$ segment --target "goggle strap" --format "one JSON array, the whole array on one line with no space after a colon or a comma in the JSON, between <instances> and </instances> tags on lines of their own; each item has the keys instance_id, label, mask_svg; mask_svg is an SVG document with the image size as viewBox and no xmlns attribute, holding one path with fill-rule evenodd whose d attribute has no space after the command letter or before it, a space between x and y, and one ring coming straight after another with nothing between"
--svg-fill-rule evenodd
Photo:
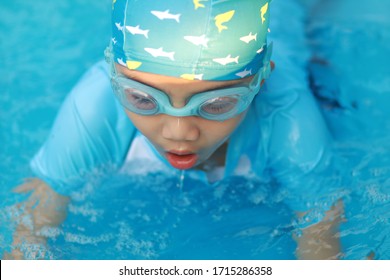
<instances>
[{"instance_id":1,"label":"goggle strap","mask_svg":"<svg viewBox=\"0 0 390 280\"><path fill-rule=\"evenodd\" d=\"M110 45L106 47L105 51L104 52L106 62L110 65L110 71L111 77L115 76L117 75L116 68L114 64L114 56L112 52L112 43L110 43Z\"/></svg>"},{"instance_id":2,"label":"goggle strap","mask_svg":"<svg viewBox=\"0 0 390 280\"><path fill-rule=\"evenodd\" d=\"M273 47L273 43L271 42L267 47L266 52L264 56L263 61L264 66L260 70L260 75L259 82L261 82L263 80L268 79L271 73L271 65L270 60L272 53Z\"/></svg>"}]
</instances>

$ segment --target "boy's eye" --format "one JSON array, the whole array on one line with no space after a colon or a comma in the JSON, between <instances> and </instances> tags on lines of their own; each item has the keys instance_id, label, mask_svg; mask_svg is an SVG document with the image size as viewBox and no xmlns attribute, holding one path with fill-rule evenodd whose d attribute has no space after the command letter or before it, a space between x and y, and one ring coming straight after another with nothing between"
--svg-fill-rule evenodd
<instances>
[{"instance_id":1,"label":"boy's eye","mask_svg":"<svg viewBox=\"0 0 390 280\"><path fill-rule=\"evenodd\" d=\"M235 108L235 107L238 102L237 98L231 97L218 97L207 101L201 106L201 110L202 110L208 114L218 115L219 114L223 114L228 112Z\"/></svg>"},{"instance_id":2,"label":"boy's eye","mask_svg":"<svg viewBox=\"0 0 390 280\"><path fill-rule=\"evenodd\" d=\"M147 110L145 111L153 110L157 107L156 102L153 98L146 94L142 92L137 91L133 89L127 89L125 90L126 96L126 101L134 107L141 110Z\"/></svg>"}]
</instances>

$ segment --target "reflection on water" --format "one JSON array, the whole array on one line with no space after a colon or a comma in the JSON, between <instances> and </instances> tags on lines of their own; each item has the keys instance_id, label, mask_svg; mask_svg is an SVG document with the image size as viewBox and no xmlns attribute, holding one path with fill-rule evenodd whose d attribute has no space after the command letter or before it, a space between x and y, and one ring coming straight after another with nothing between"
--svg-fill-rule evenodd
<instances>
[{"instance_id":1,"label":"reflection on water","mask_svg":"<svg viewBox=\"0 0 390 280\"><path fill-rule=\"evenodd\" d=\"M295 243L291 237L297 223L292 216L291 212L283 202L284 197L279 193L276 185L265 183L253 178L233 177L222 181L212 186L185 176L182 188L177 188L177 178L164 175L160 173L152 173L145 176L130 174L98 179L87 184L73 195L66 221L58 228L46 228L40 233L50 239L45 258L64 259L294 259ZM332 191L335 197L342 197L345 205L344 222L339 233L343 246L342 259L364 259L371 252L375 252L375 259L389 259L390 213L390 156L388 152L390 142L383 140L370 148L360 143L352 143L340 144L336 149L343 170L334 170L330 176L317 177L310 181L305 180L307 184L317 184ZM10 221L16 220L20 213L12 205L15 201L8 200L1 208L0 215L3 228L1 235L2 251L8 250L11 239L11 232L14 226ZM322 214L313 204L313 210L310 214L310 220L320 219ZM13 199L23 200L14 195Z\"/></svg>"},{"instance_id":2,"label":"reflection on water","mask_svg":"<svg viewBox=\"0 0 390 280\"><path fill-rule=\"evenodd\" d=\"M249 181L242 178L231 178L212 187L186 177L182 189L177 189L177 180L158 173L146 176L119 176L111 178L94 186L89 185L88 196L77 194L70 208L70 214L60 233L52 244L53 248L62 246L55 254L60 254L61 258L72 258L75 254L80 258L92 258L169 259L237 259L292 258L294 245L290 238L291 218L286 207L279 203L275 203L267 186L255 181ZM84 248L82 252L74 251L80 248Z\"/></svg>"},{"instance_id":3,"label":"reflection on water","mask_svg":"<svg viewBox=\"0 0 390 280\"><path fill-rule=\"evenodd\" d=\"M375 258L380 259L390 259L390 183L390 138L386 138L376 141L372 141L369 145L360 143L351 148L351 142L339 148L344 156L354 163L350 171L352 179L351 182L351 190L348 196L345 197L346 223L342 226L341 235L343 242L345 258L350 259L362 259L371 251L375 253Z\"/></svg>"}]
</instances>

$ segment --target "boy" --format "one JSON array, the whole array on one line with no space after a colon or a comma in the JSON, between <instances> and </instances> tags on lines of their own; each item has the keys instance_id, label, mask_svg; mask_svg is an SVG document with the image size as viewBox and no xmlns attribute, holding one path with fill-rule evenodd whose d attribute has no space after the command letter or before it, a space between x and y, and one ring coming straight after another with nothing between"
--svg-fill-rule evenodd
<instances>
[{"instance_id":1,"label":"boy","mask_svg":"<svg viewBox=\"0 0 390 280\"><path fill-rule=\"evenodd\" d=\"M299 194L308 190L295 189L294 180L314 170L320 170L327 165L328 137L325 125L304 83L305 77L290 58L282 56L287 50L280 41L276 53L277 68L267 84L267 90L259 95L260 88L271 71L271 45L266 45L269 28L270 0L186 1L143 1L119 0L113 2L113 36L106 54L110 75L106 66L100 63L88 73L67 98L60 111L49 138L32 161L32 167L39 178L22 186L19 191L34 190L28 205L33 218L35 233L44 226L57 226L62 222L72 189L80 185L97 170L103 170L110 166L117 170L124 167L128 162L146 159L154 168L169 171L177 169L190 171L196 169L204 171L208 182L214 182L231 175L253 175L278 180L294 198L286 203L301 216L307 210L299 200ZM298 257L303 258L334 258L339 251L337 240L331 234L338 211L330 208L323 222L306 229L298 240ZM23 257L17 246L25 238L44 243L45 239L32 234L22 223L15 232L13 257ZM310 235L325 227L329 228L320 239L317 251L310 247ZM38 201L38 207L32 207Z\"/></svg>"}]
</instances>

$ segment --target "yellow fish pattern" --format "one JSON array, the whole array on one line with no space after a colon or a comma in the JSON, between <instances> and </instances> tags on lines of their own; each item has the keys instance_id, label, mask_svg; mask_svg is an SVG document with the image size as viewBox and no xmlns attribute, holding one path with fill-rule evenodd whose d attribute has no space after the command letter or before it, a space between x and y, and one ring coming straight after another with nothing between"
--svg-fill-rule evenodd
<instances>
[{"instance_id":1,"label":"yellow fish pattern","mask_svg":"<svg viewBox=\"0 0 390 280\"><path fill-rule=\"evenodd\" d=\"M268 9L268 3L267 3L261 7L260 11L262 23L264 24L265 20L266 22L265 15L267 13Z\"/></svg>"},{"instance_id":2,"label":"yellow fish pattern","mask_svg":"<svg viewBox=\"0 0 390 280\"><path fill-rule=\"evenodd\" d=\"M228 27L222 24L229 22L233 17L235 12L235 10L232 10L218 15L214 18L215 22L216 27L217 25L218 30L220 33L224 30L228 29Z\"/></svg>"},{"instance_id":3,"label":"yellow fish pattern","mask_svg":"<svg viewBox=\"0 0 390 280\"><path fill-rule=\"evenodd\" d=\"M193 2L195 10L197 10L199 8L205 8L205 5L200 2L206 2L209 0L193 0Z\"/></svg>"},{"instance_id":4,"label":"yellow fish pattern","mask_svg":"<svg viewBox=\"0 0 390 280\"><path fill-rule=\"evenodd\" d=\"M203 74L182 74L180 77L184 79L191 80L202 80L203 78Z\"/></svg>"},{"instance_id":5,"label":"yellow fish pattern","mask_svg":"<svg viewBox=\"0 0 390 280\"><path fill-rule=\"evenodd\" d=\"M187 80L224 80L242 78L249 75L253 75L269 64L269 59L272 49L268 49L267 40L268 21L271 0L171 0L149 1L146 5L144 1L128 0L112 0L113 10L112 28L113 32L111 45L115 61L119 61L129 69L183 78Z\"/></svg>"},{"instance_id":6,"label":"yellow fish pattern","mask_svg":"<svg viewBox=\"0 0 390 280\"><path fill-rule=\"evenodd\" d=\"M133 70L137 69L138 68L142 65L142 62L136 61L132 61L128 60L127 62L126 60L126 65L128 69Z\"/></svg>"}]
</instances>

